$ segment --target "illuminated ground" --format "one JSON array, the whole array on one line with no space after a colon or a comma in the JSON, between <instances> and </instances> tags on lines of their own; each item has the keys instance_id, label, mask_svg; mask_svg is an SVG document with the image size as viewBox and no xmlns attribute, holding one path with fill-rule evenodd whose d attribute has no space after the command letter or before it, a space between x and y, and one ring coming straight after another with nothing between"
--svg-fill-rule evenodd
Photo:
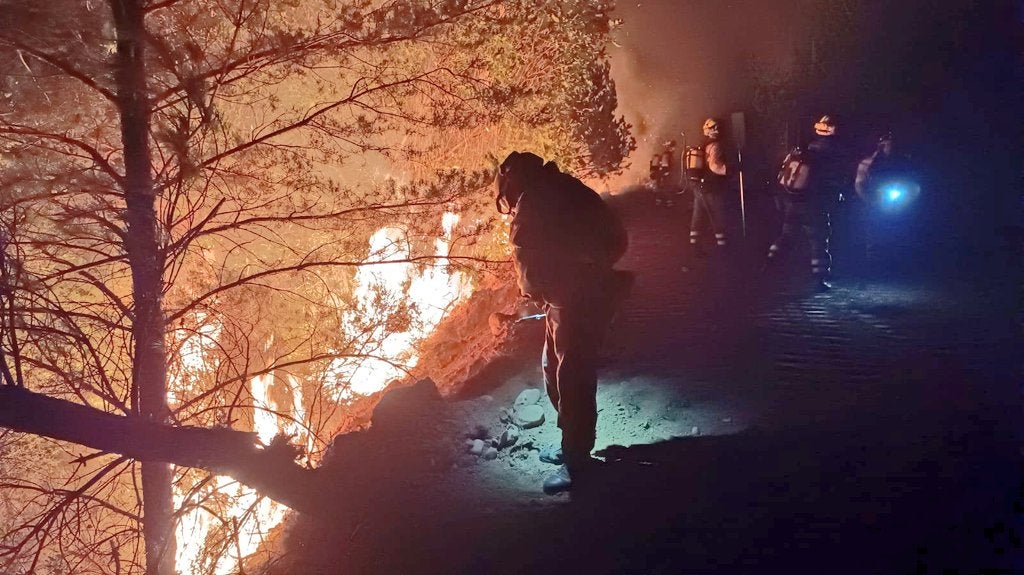
<instances>
[{"instance_id":1,"label":"illuminated ground","mask_svg":"<svg viewBox=\"0 0 1024 575\"><path fill-rule=\"evenodd\" d=\"M634 240L625 265L640 273L636 292L613 334L602 379L599 453L608 461L595 481L570 497L540 495L539 480L550 470L527 449L483 463L462 454L464 434L476 424L497 425L498 412L524 387L540 385L533 348L514 372L479 391L480 396L460 403L443 402L423 386L397 392L382 402L373 428L362 438L342 438L324 471L336 479L337 492L324 497L338 512L334 526L305 520L294 523L278 573L646 573L851 573L971 573L1024 566L1020 543L1024 504L1020 424L1018 320L1013 282L984 280L982 275L924 267L904 274L885 267L874 281L849 272L828 295L813 295L799 282L751 274L744 265L730 271L714 260L687 273L682 272L685 210L659 210L637 196L621 200ZM557 437L550 423L520 439L542 445ZM520 336L536 349L540 333L528 326Z\"/></svg>"}]
</instances>

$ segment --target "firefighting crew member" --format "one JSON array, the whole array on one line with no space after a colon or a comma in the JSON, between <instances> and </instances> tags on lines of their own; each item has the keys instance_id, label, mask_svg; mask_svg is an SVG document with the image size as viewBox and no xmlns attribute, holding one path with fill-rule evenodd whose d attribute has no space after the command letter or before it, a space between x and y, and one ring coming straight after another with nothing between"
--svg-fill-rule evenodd
<instances>
[{"instance_id":1,"label":"firefighting crew member","mask_svg":"<svg viewBox=\"0 0 1024 575\"><path fill-rule=\"evenodd\" d=\"M703 255L703 236L709 226L713 231L718 248L726 248L728 244L726 226L726 196L728 189L728 179L730 175L728 154L726 145L722 138L720 125L718 121L712 118L705 121L702 128L705 139L702 147L705 162L703 171L693 185L694 201L689 240L691 248L696 255Z\"/></svg>"},{"instance_id":2,"label":"firefighting crew member","mask_svg":"<svg viewBox=\"0 0 1024 575\"><path fill-rule=\"evenodd\" d=\"M678 192L680 176L679 165L679 158L677 154L677 143L674 139L664 142L662 150L653 156L650 165L650 177L653 185L656 205L663 205L670 208L674 203L674 195Z\"/></svg>"},{"instance_id":3,"label":"firefighting crew member","mask_svg":"<svg viewBox=\"0 0 1024 575\"><path fill-rule=\"evenodd\" d=\"M881 209L888 203L896 203L909 201L920 192L917 175L909 157L896 152L894 148L894 139L891 133L885 133L879 138L876 149L873 153L858 164L855 181L855 189L858 201L851 207L850 239L855 255L865 269L877 256L876 249L879 238L880 215L876 212Z\"/></svg>"},{"instance_id":4,"label":"firefighting crew member","mask_svg":"<svg viewBox=\"0 0 1024 575\"><path fill-rule=\"evenodd\" d=\"M806 182L798 187L789 187L783 197L784 216L781 234L770 246L767 258L766 267L777 261L785 249L789 248L801 230L810 242L811 254L811 270L817 290L824 291L832 288L828 282L832 260L829 252L830 228L830 214L845 186L850 171L846 169L846 157L836 137L836 124L830 116L824 115L814 126L816 136L802 153L791 153L784 163L783 171L793 171L808 170Z\"/></svg>"},{"instance_id":5,"label":"firefighting crew member","mask_svg":"<svg viewBox=\"0 0 1024 575\"><path fill-rule=\"evenodd\" d=\"M914 183L916 179L911 163L910 158L902 154L896 153L894 146L894 139L891 133L886 133L879 138L876 150L872 155L862 160L858 166L855 181L855 189L858 197L868 205L877 205L884 200L883 193L885 186L899 181Z\"/></svg>"},{"instance_id":6,"label":"firefighting crew member","mask_svg":"<svg viewBox=\"0 0 1024 575\"><path fill-rule=\"evenodd\" d=\"M546 332L542 364L547 393L558 413L558 426L562 431L561 449L551 449L541 455L543 460L560 465L557 471L543 482L544 492L551 494L569 490L594 468L590 454L595 442L597 416L596 397L598 352L606 331L616 308L629 290L633 274L612 269L628 247L625 228L597 193L572 176L561 172L553 162L546 163L534 153L512 152L499 167L497 205L500 213L513 213L510 234L518 283L522 295L541 304L546 314Z\"/></svg>"}]
</instances>

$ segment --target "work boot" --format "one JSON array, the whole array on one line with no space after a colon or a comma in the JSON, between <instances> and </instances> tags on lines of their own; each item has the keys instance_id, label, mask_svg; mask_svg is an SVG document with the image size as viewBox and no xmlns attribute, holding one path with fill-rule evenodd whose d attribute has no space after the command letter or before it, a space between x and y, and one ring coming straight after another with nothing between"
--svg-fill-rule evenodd
<instances>
[{"instance_id":1,"label":"work boot","mask_svg":"<svg viewBox=\"0 0 1024 575\"><path fill-rule=\"evenodd\" d=\"M545 479L543 483L543 489L546 494L552 495L574 489L579 489L582 482L595 471L598 460L593 459L589 454L574 456L567 456L559 450L564 462L556 471Z\"/></svg>"},{"instance_id":2,"label":"work boot","mask_svg":"<svg viewBox=\"0 0 1024 575\"><path fill-rule=\"evenodd\" d=\"M692 244L691 242L688 255L691 262L695 262L705 260L708 256L708 251L706 247L702 244Z\"/></svg>"},{"instance_id":3,"label":"work boot","mask_svg":"<svg viewBox=\"0 0 1024 575\"><path fill-rule=\"evenodd\" d=\"M554 473L546 478L543 483L543 490L545 494L553 495L567 491L573 488L573 480L567 465L561 465Z\"/></svg>"},{"instance_id":4,"label":"work boot","mask_svg":"<svg viewBox=\"0 0 1024 575\"><path fill-rule=\"evenodd\" d=\"M563 451L561 447L555 447L553 446L540 452L539 459L542 462L557 465L563 465Z\"/></svg>"}]
</instances>

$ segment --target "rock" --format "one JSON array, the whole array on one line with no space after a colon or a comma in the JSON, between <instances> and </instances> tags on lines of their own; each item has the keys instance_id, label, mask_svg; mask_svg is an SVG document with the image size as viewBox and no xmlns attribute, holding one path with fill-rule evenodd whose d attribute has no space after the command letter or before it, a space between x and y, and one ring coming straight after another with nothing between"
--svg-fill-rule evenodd
<instances>
[{"instance_id":1,"label":"rock","mask_svg":"<svg viewBox=\"0 0 1024 575\"><path fill-rule=\"evenodd\" d=\"M524 406L537 404L541 396L541 391L536 388L530 388L522 390L515 401L514 404L517 409Z\"/></svg>"},{"instance_id":2,"label":"rock","mask_svg":"<svg viewBox=\"0 0 1024 575\"><path fill-rule=\"evenodd\" d=\"M502 407L499 413L499 420L503 423L510 423L513 418L512 412L508 408Z\"/></svg>"},{"instance_id":3,"label":"rock","mask_svg":"<svg viewBox=\"0 0 1024 575\"><path fill-rule=\"evenodd\" d=\"M493 460L497 458L498 454L498 450L493 447L489 447L483 452L482 457L485 460Z\"/></svg>"},{"instance_id":4,"label":"rock","mask_svg":"<svg viewBox=\"0 0 1024 575\"><path fill-rule=\"evenodd\" d=\"M471 439L486 439L490 435L488 426L480 423L476 423L467 434L467 437Z\"/></svg>"},{"instance_id":5,"label":"rock","mask_svg":"<svg viewBox=\"0 0 1024 575\"><path fill-rule=\"evenodd\" d=\"M540 451L534 445L532 441L525 441L514 446L510 449L510 453L516 453L520 454L525 457L529 457L531 452L536 451Z\"/></svg>"},{"instance_id":6,"label":"rock","mask_svg":"<svg viewBox=\"0 0 1024 575\"><path fill-rule=\"evenodd\" d=\"M519 428L514 425L509 425L497 439L497 444L495 447L502 449L512 446L519 440Z\"/></svg>"},{"instance_id":7,"label":"rock","mask_svg":"<svg viewBox=\"0 0 1024 575\"><path fill-rule=\"evenodd\" d=\"M481 439L474 439L469 451L470 454L478 456L484 452L485 448L485 442Z\"/></svg>"},{"instance_id":8,"label":"rock","mask_svg":"<svg viewBox=\"0 0 1024 575\"><path fill-rule=\"evenodd\" d=\"M532 404L519 407L515 410L514 418L515 424L524 429L530 429L544 424L544 410L540 405Z\"/></svg>"}]
</instances>

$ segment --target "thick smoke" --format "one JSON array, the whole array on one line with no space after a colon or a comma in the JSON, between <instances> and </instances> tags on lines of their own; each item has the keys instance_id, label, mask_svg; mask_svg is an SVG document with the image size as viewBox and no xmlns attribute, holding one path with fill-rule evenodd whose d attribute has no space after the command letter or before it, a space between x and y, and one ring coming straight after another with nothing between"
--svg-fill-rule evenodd
<instances>
[{"instance_id":1,"label":"thick smoke","mask_svg":"<svg viewBox=\"0 0 1024 575\"><path fill-rule=\"evenodd\" d=\"M614 182L620 187L636 183L646 176L649 159L666 139L676 139L681 147L684 138L689 145L699 140L701 123L706 117L715 116L727 120L730 113L742 110L749 98L751 59L785 59L790 45L785 15L771 6L774 2L747 0L732 2L710 2L695 0L649 0L640 2L621 2L614 13L623 23L613 34L613 42L609 49L621 112L633 126L638 147L630 159L632 165L621 180Z\"/></svg>"}]
</instances>

